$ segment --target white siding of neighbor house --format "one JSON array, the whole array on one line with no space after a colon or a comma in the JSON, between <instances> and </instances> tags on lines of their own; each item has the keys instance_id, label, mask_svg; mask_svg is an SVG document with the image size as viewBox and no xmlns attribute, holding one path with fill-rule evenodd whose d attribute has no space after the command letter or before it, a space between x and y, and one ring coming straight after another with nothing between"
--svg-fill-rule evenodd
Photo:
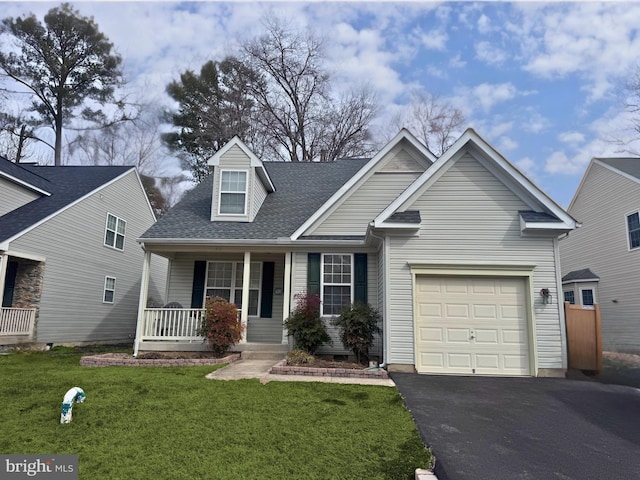
<instances>
[{"instance_id":1,"label":"white siding of neighbor house","mask_svg":"<svg viewBox=\"0 0 640 480\"><path fill-rule=\"evenodd\" d=\"M46 258L42 292L37 323L37 341L49 343L103 341L134 341L144 252L136 241L154 222L146 197L135 172L132 170L118 180L103 188L10 243L12 251L42 256ZM104 245L107 212L126 220L125 244L123 252ZM150 296L161 299L164 295L166 276L166 259L157 258L153 260L150 278ZM116 277L115 300L113 304L103 303L105 276Z\"/></svg>"},{"instance_id":2,"label":"white siding of neighbor house","mask_svg":"<svg viewBox=\"0 0 640 480\"><path fill-rule=\"evenodd\" d=\"M298 252L293 254L295 263L292 275L292 294L303 293L307 291L307 262L308 254L305 252ZM377 308L379 302L378 295L378 253L367 253L367 281L368 303ZM344 348L339 338L339 334L337 328L331 325L331 317L325 317L324 320L329 333L332 338L333 344L322 346L318 351L319 354L349 355L353 353ZM322 251L314 250L315 253L358 253L347 249L340 248ZM379 356L381 351L381 342L377 338L374 345L370 353L371 356ZM292 299L291 308L294 309L296 304L295 299Z\"/></svg>"},{"instance_id":3,"label":"white siding of neighbor house","mask_svg":"<svg viewBox=\"0 0 640 480\"><path fill-rule=\"evenodd\" d=\"M213 190L212 203L212 220L219 221L253 221L267 195L267 191L257 175L254 167L251 167L251 159L239 146L235 145L228 150L220 159L220 165L214 168ZM220 170L247 170L247 197L246 201L247 209L247 215L218 215L218 209L220 182Z\"/></svg>"},{"instance_id":4,"label":"white siding of neighbor house","mask_svg":"<svg viewBox=\"0 0 640 480\"><path fill-rule=\"evenodd\" d=\"M327 214L322 217L308 230L307 235L365 235L368 224L426 170L431 163L422 157L404 140L400 145L390 151L386 158L381 159L374 173L365 177L361 184L352 190L350 194L341 199Z\"/></svg>"},{"instance_id":5,"label":"white siding of neighbor house","mask_svg":"<svg viewBox=\"0 0 640 480\"><path fill-rule=\"evenodd\" d=\"M512 191L468 154L458 161L409 208L420 210L422 220L419 236L402 236L390 237L389 280L389 304L390 309L389 328L390 350L386 359L388 363L414 365L414 319L410 263L446 263L462 265L470 263L530 263L536 265L533 282L536 340L539 368L563 368L563 349L553 242L551 238L521 237L518 210L530 209ZM549 287L553 300L553 304L543 305L540 296L534 293Z\"/></svg>"},{"instance_id":6,"label":"white siding of neighbor house","mask_svg":"<svg viewBox=\"0 0 640 480\"><path fill-rule=\"evenodd\" d=\"M272 308L272 318L249 318L247 333L247 340L251 342L274 343L281 343L282 339L283 304L283 293L279 295L275 294L276 289L284 290L284 254L253 253L251 257L251 262L262 262L271 261L275 263L274 278L274 293ZM189 308L191 304L194 268L194 261L224 261L243 262L245 253L228 253L224 254L206 253L178 253L171 263L168 288L168 302L179 302L184 308Z\"/></svg>"},{"instance_id":7,"label":"white siding of neighbor house","mask_svg":"<svg viewBox=\"0 0 640 480\"><path fill-rule=\"evenodd\" d=\"M593 164L569 213L583 225L559 241L563 276L574 270L589 268L599 277L597 301L600 305L603 349L621 352L640 353L640 258L640 249L629 250L626 215L640 209L640 185L597 164Z\"/></svg>"},{"instance_id":8,"label":"white siding of neighbor house","mask_svg":"<svg viewBox=\"0 0 640 480\"><path fill-rule=\"evenodd\" d=\"M34 192L3 178L0 178L0 216L4 215L9 212L14 210L40 197L40 194Z\"/></svg>"}]
</instances>

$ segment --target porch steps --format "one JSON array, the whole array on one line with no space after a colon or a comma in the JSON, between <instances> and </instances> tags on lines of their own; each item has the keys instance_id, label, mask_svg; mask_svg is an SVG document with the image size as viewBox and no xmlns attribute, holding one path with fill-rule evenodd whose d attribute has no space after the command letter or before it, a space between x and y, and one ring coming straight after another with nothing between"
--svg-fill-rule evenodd
<instances>
[{"instance_id":1,"label":"porch steps","mask_svg":"<svg viewBox=\"0 0 640 480\"><path fill-rule=\"evenodd\" d=\"M262 360L270 360L277 361L285 358L289 350L289 346L285 344L247 343L243 344L238 344L234 346L234 350L241 351L241 359Z\"/></svg>"}]
</instances>

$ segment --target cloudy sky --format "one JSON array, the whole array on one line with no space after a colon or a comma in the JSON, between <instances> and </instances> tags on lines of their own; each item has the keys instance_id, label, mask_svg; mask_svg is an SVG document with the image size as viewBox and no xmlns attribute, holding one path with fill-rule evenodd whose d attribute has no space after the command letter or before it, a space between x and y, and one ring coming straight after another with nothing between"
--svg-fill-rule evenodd
<instances>
[{"instance_id":1,"label":"cloudy sky","mask_svg":"<svg viewBox=\"0 0 640 480\"><path fill-rule=\"evenodd\" d=\"M285 18L293 26L310 29L325 37L328 61L338 89L367 82L376 90L382 106L379 123L407 103L409 90L419 86L461 108L468 124L563 206L567 206L591 157L603 156L626 156L633 143L624 146L610 140L634 140L629 113L625 113L623 86L640 61L640 3L577 3L359 2L256 3L252 2L82 2L73 4L84 15L92 16L123 57L127 80L156 103L170 105L164 86L187 68L198 69L208 59L220 59L233 52L239 41L262 32L261 19L267 12ZM55 3L41 2L2 3L3 17L34 13L41 18Z\"/></svg>"}]
</instances>

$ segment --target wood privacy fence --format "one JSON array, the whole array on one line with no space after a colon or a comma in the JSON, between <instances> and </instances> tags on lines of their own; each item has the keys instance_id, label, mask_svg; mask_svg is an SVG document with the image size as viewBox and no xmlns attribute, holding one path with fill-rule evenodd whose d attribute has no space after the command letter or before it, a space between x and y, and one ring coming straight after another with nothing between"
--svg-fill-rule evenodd
<instances>
[{"instance_id":1,"label":"wood privacy fence","mask_svg":"<svg viewBox=\"0 0 640 480\"><path fill-rule=\"evenodd\" d=\"M598 372L602 369L602 354L601 321L599 305L595 305L592 307L585 307L578 305L574 305L564 302L567 335L568 367L572 369L586 370Z\"/></svg>"}]
</instances>

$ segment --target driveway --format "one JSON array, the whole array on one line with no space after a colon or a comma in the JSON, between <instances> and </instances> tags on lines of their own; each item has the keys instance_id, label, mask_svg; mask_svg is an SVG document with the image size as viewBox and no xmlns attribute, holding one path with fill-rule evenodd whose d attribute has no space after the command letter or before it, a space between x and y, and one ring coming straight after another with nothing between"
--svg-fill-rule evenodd
<instances>
[{"instance_id":1,"label":"driveway","mask_svg":"<svg viewBox=\"0 0 640 480\"><path fill-rule=\"evenodd\" d=\"M640 470L640 390L625 386L600 384L596 382L543 378L505 378L432 376L393 372L392 377L414 418L424 443L431 448L436 458L435 472L440 480L482 480L551 479L610 480L638 478Z\"/></svg>"}]
</instances>

